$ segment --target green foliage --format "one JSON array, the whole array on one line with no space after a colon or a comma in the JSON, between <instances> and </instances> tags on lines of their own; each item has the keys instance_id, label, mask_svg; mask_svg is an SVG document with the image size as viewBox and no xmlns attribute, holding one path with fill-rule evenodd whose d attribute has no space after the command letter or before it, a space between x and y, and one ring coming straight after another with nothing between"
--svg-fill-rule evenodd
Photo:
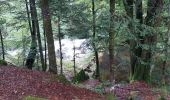
<instances>
[{"instance_id":1,"label":"green foliage","mask_svg":"<svg viewBox=\"0 0 170 100\"><path fill-rule=\"evenodd\" d=\"M47 99L36 97L31 96L27 96L22 99L24 100L47 100Z\"/></svg>"},{"instance_id":2,"label":"green foliage","mask_svg":"<svg viewBox=\"0 0 170 100\"><path fill-rule=\"evenodd\" d=\"M160 100L168 100L166 98L161 96L159 99Z\"/></svg>"},{"instance_id":3,"label":"green foliage","mask_svg":"<svg viewBox=\"0 0 170 100\"><path fill-rule=\"evenodd\" d=\"M168 100L166 98L168 94L167 87L166 86L162 86L161 89L161 96L159 100Z\"/></svg>"},{"instance_id":4,"label":"green foliage","mask_svg":"<svg viewBox=\"0 0 170 100\"><path fill-rule=\"evenodd\" d=\"M103 82L95 87L94 91L101 94L105 93L105 91L104 91L106 87L107 87L107 88L112 86L112 83L108 81L103 81Z\"/></svg>"},{"instance_id":5,"label":"green foliage","mask_svg":"<svg viewBox=\"0 0 170 100\"><path fill-rule=\"evenodd\" d=\"M85 80L89 79L89 76L84 72L86 71L82 70L74 76L72 81L75 83L77 82L78 83Z\"/></svg>"},{"instance_id":6,"label":"green foliage","mask_svg":"<svg viewBox=\"0 0 170 100\"><path fill-rule=\"evenodd\" d=\"M0 65L4 65L7 66L9 64L4 60L0 60Z\"/></svg>"},{"instance_id":7,"label":"green foliage","mask_svg":"<svg viewBox=\"0 0 170 100\"><path fill-rule=\"evenodd\" d=\"M57 75L57 77L56 77L58 81L64 84L71 84L70 81L68 81L66 77L64 76L66 75L59 74L61 75Z\"/></svg>"},{"instance_id":8,"label":"green foliage","mask_svg":"<svg viewBox=\"0 0 170 100\"><path fill-rule=\"evenodd\" d=\"M71 82L67 80L68 79L64 76L66 75L61 74L59 75L54 75L50 80L50 82L59 82L65 84L71 84Z\"/></svg>"},{"instance_id":9,"label":"green foliage","mask_svg":"<svg viewBox=\"0 0 170 100\"><path fill-rule=\"evenodd\" d=\"M106 99L107 100L117 100L116 97L113 96L113 94L107 94L105 95Z\"/></svg>"}]
</instances>

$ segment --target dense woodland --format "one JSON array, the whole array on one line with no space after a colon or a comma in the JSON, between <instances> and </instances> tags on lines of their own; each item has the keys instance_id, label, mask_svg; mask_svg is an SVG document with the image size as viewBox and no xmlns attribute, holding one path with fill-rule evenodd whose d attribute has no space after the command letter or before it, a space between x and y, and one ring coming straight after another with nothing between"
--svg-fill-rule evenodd
<instances>
[{"instance_id":1,"label":"dense woodland","mask_svg":"<svg viewBox=\"0 0 170 100\"><path fill-rule=\"evenodd\" d=\"M0 0L0 57L1 71L7 72L15 68L20 71L15 72L24 73L34 70L32 76L38 74L46 79L45 73L51 75L55 75L55 79L51 80L60 80L61 83L65 82L76 87L90 89L89 94L90 96L91 91L99 93L93 98L85 98L82 95L82 99L91 99L98 98L102 100L148 100L170 100L170 66L170 53L169 49L170 41L170 0ZM77 99L70 97L58 96L52 92L52 96L41 95L39 96L45 99L54 100ZM28 94L27 95L21 94L27 98L23 100L36 100L36 95L38 100L39 94ZM55 91L49 87L48 92ZM80 100L81 96L76 98ZM34 77L38 77L35 81L39 79L39 76ZM71 53L71 56L66 56ZM0 81L0 86L3 86ZM5 99L6 97L1 96Z\"/></svg>"}]
</instances>

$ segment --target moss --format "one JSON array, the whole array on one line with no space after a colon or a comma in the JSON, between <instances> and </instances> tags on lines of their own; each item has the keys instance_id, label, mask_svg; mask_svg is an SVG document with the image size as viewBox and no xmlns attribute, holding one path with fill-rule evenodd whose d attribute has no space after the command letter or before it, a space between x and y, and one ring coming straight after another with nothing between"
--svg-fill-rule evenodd
<instances>
[{"instance_id":1,"label":"moss","mask_svg":"<svg viewBox=\"0 0 170 100\"><path fill-rule=\"evenodd\" d=\"M26 96L26 98L25 96L23 100L46 100L48 99L41 98L30 96Z\"/></svg>"},{"instance_id":2,"label":"moss","mask_svg":"<svg viewBox=\"0 0 170 100\"><path fill-rule=\"evenodd\" d=\"M90 79L89 78L89 76L84 72L86 71L82 70L74 76L72 82L73 80L73 83L79 82L78 83L82 81Z\"/></svg>"},{"instance_id":3,"label":"moss","mask_svg":"<svg viewBox=\"0 0 170 100\"><path fill-rule=\"evenodd\" d=\"M71 84L70 81L69 82L65 76L61 74L62 75L59 75L56 77L59 82L65 84Z\"/></svg>"},{"instance_id":4,"label":"moss","mask_svg":"<svg viewBox=\"0 0 170 100\"><path fill-rule=\"evenodd\" d=\"M59 82L65 84L71 84L71 82L67 80L67 79L64 75L60 74L61 75L56 75L52 76L52 79L51 77L50 82Z\"/></svg>"},{"instance_id":5,"label":"moss","mask_svg":"<svg viewBox=\"0 0 170 100\"><path fill-rule=\"evenodd\" d=\"M168 100L164 97L160 97L159 100Z\"/></svg>"},{"instance_id":6,"label":"moss","mask_svg":"<svg viewBox=\"0 0 170 100\"><path fill-rule=\"evenodd\" d=\"M0 65L4 65L7 66L7 62L4 60L0 60Z\"/></svg>"},{"instance_id":7,"label":"moss","mask_svg":"<svg viewBox=\"0 0 170 100\"><path fill-rule=\"evenodd\" d=\"M106 99L107 100L118 100L112 95L114 94L109 94L111 93L105 95Z\"/></svg>"}]
</instances>

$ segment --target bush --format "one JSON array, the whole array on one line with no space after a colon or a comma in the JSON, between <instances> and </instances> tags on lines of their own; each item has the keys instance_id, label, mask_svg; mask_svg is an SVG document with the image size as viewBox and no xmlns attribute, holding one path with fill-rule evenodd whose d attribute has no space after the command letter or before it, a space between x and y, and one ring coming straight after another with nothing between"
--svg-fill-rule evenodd
<instances>
[{"instance_id":1,"label":"bush","mask_svg":"<svg viewBox=\"0 0 170 100\"><path fill-rule=\"evenodd\" d=\"M61 74L62 75L58 75L57 78L57 79L60 83L67 84L71 84L70 81L69 82L65 76Z\"/></svg>"},{"instance_id":2,"label":"bush","mask_svg":"<svg viewBox=\"0 0 170 100\"><path fill-rule=\"evenodd\" d=\"M89 78L89 77L85 72L82 68L82 70L74 76L72 82L73 80L73 83L79 82L78 83L82 81L90 79Z\"/></svg>"},{"instance_id":3,"label":"bush","mask_svg":"<svg viewBox=\"0 0 170 100\"><path fill-rule=\"evenodd\" d=\"M62 74L58 75L51 76L53 77L50 79L50 82L59 82L65 84L71 84L71 82L67 80L67 78Z\"/></svg>"},{"instance_id":4,"label":"bush","mask_svg":"<svg viewBox=\"0 0 170 100\"><path fill-rule=\"evenodd\" d=\"M4 60L0 60L0 65L4 65L7 66L7 62Z\"/></svg>"}]
</instances>

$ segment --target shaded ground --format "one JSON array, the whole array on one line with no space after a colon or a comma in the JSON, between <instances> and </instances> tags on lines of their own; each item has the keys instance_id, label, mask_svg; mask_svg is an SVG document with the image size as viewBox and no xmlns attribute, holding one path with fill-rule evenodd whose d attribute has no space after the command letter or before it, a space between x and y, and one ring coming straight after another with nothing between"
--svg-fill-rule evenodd
<instances>
[{"instance_id":1,"label":"shaded ground","mask_svg":"<svg viewBox=\"0 0 170 100\"><path fill-rule=\"evenodd\" d=\"M84 82L83 81L83 86L88 87L90 89L94 89L97 87L95 86L100 86L100 90L103 90L99 92L101 92L105 94L107 93L111 95L115 98L117 98L112 100L170 100L170 95L168 91L169 90L162 90L162 88L153 86L151 85L149 85L141 81L142 82L136 81L129 84L112 84L112 86L111 87L106 85L101 85L101 83L97 80L88 80ZM162 97L167 98L165 99L159 99ZM134 99L131 99L132 98Z\"/></svg>"},{"instance_id":2,"label":"shaded ground","mask_svg":"<svg viewBox=\"0 0 170 100\"><path fill-rule=\"evenodd\" d=\"M21 100L24 98L22 97L31 96L45 98L49 100L70 100L74 99L79 100L104 100L104 98L100 95L95 93L88 90L75 87L69 85L65 85L56 81L51 81L51 77L53 77L48 73L41 72L28 70L26 69L20 69L12 67L0 66L0 100Z\"/></svg>"}]
</instances>

